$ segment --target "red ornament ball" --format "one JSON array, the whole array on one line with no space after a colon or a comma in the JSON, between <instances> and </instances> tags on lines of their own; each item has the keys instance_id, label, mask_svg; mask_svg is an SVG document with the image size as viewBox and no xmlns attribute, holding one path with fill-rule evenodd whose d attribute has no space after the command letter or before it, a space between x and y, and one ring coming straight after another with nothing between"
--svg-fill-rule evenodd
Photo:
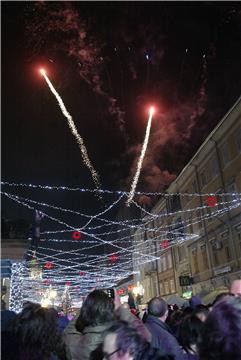
<instances>
[{"instance_id":1,"label":"red ornament ball","mask_svg":"<svg viewBox=\"0 0 241 360\"><path fill-rule=\"evenodd\" d=\"M207 198L207 204L209 207L213 207L217 205L217 200L215 196L211 196Z\"/></svg>"},{"instance_id":2,"label":"red ornament ball","mask_svg":"<svg viewBox=\"0 0 241 360\"><path fill-rule=\"evenodd\" d=\"M44 266L45 269L49 269L48 270L53 268L53 264L51 262L47 262Z\"/></svg>"},{"instance_id":3,"label":"red ornament ball","mask_svg":"<svg viewBox=\"0 0 241 360\"><path fill-rule=\"evenodd\" d=\"M74 231L72 235L72 238L75 240L79 240L81 237L81 233L78 231Z\"/></svg>"},{"instance_id":4,"label":"red ornament ball","mask_svg":"<svg viewBox=\"0 0 241 360\"><path fill-rule=\"evenodd\" d=\"M115 263L118 259L118 256L116 254L112 254L110 257L110 259L111 263Z\"/></svg>"},{"instance_id":5,"label":"red ornament ball","mask_svg":"<svg viewBox=\"0 0 241 360\"><path fill-rule=\"evenodd\" d=\"M164 250L165 249L169 246L168 240L163 240L161 244L161 246Z\"/></svg>"}]
</instances>

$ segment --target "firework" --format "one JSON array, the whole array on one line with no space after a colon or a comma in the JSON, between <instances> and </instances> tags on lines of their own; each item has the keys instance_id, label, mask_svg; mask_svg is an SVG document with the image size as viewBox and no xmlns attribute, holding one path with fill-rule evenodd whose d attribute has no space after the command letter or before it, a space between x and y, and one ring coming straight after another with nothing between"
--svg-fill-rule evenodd
<instances>
[{"instance_id":1,"label":"firework","mask_svg":"<svg viewBox=\"0 0 241 360\"><path fill-rule=\"evenodd\" d=\"M81 151L82 160L86 166L90 171L94 182L97 188L101 187L100 186L99 176L98 174L91 163L89 158L88 153L83 140L79 134L72 118L72 117L67 110L62 99L58 93L55 89L48 77L44 69L40 69L40 73L42 74L46 81L51 91L56 98L56 99L63 114L66 118L68 122L69 127L74 137L75 137Z\"/></svg>"},{"instance_id":2,"label":"firework","mask_svg":"<svg viewBox=\"0 0 241 360\"><path fill-rule=\"evenodd\" d=\"M144 140L142 148L140 157L137 164L137 168L131 187L131 189L126 203L128 207L129 206L134 196L134 193L137 185L141 170L148 143L150 132L152 120L154 112L154 107L151 107L149 113L149 117Z\"/></svg>"}]
</instances>

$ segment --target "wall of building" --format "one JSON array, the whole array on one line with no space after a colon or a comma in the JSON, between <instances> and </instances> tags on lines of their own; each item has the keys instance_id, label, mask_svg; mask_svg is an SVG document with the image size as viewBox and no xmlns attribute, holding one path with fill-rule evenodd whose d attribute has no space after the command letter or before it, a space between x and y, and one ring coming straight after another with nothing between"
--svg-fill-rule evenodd
<instances>
[{"instance_id":1,"label":"wall of building","mask_svg":"<svg viewBox=\"0 0 241 360\"><path fill-rule=\"evenodd\" d=\"M155 271L158 275L158 291L161 296L168 296L175 292L181 295L191 287L181 287L179 283L179 277L186 275L193 279L192 289L195 294L203 294L224 286L229 287L231 281L236 278L241 278L241 216L240 205L237 207L241 192L241 97L211 133L178 177L167 189L167 193L193 194L189 196L182 196L178 199L171 198L162 198L151 211L156 214L176 212L178 214L167 218L159 219L154 227L163 226L173 232L177 223L183 223L183 228L178 230L185 232L186 240L181 243L164 250L159 247L164 238L160 235L158 242L156 254L159 258ZM141 271L141 281L150 289L145 293L153 297L153 277L146 271ZM213 208L207 205L207 199L210 193L215 194L219 205ZM227 206L234 206L228 211L222 213ZM173 261L167 267L168 257ZM214 216L213 213L218 209L219 213ZM218 196L218 193L227 195Z\"/></svg>"}]
</instances>

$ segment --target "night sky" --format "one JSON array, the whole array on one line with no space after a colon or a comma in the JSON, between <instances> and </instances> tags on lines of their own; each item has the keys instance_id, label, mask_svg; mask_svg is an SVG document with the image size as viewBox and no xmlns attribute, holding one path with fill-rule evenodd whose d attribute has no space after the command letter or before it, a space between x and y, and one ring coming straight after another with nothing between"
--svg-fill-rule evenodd
<instances>
[{"instance_id":1,"label":"night sky","mask_svg":"<svg viewBox=\"0 0 241 360\"><path fill-rule=\"evenodd\" d=\"M39 72L41 66L45 68L49 77L62 98L86 144L92 163L100 175L102 188L129 190L145 132L148 116L147 107L153 103L157 108L143 169L137 189L141 191L162 191L177 176L210 132L239 97L241 86L241 35L240 4L236 2L26 2L3 2L2 7L2 181L71 186L94 188L90 173L82 163L79 149L57 104L56 100ZM94 197L82 200L81 207L76 197L58 193L54 195L48 194L44 200L92 213L99 207L104 207ZM28 217L29 212L3 198L2 209L7 217ZM16 194L41 200L41 194L12 189Z\"/></svg>"}]
</instances>

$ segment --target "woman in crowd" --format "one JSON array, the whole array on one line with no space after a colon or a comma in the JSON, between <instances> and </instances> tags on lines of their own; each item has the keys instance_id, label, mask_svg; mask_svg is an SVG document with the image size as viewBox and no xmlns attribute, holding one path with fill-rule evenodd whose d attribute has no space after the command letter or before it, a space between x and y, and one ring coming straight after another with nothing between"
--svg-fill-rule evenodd
<instances>
[{"instance_id":1,"label":"woman in crowd","mask_svg":"<svg viewBox=\"0 0 241 360\"><path fill-rule=\"evenodd\" d=\"M103 343L104 332L110 325L110 324L114 319L114 301L103 291L99 290L95 290L89 294L83 304L80 312L74 320L69 323L64 332L65 334L65 340L67 347L67 353L68 359L75 360L86 360L94 356L93 353ZM95 358L98 358L98 354L95 352Z\"/></svg>"},{"instance_id":2,"label":"woman in crowd","mask_svg":"<svg viewBox=\"0 0 241 360\"><path fill-rule=\"evenodd\" d=\"M201 334L201 339L198 345L200 360L241 360L241 298L228 296L218 302L213 308L204 324Z\"/></svg>"},{"instance_id":3,"label":"woman in crowd","mask_svg":"<svg viewBox=\"0 0 241 360\"><path fill-rule=\"evenodd\" d=\"M62 341L57 320L56 312L51 309L42 308L39 304L33 304L31 303L24 307L21 313L17 315L13 321L11 328L11 333L15 341L14 345L16 349L16 354L15 360L46 360L65 359L64 343Z\"/></svg>"},{"instance_id":4,"label":"woman in crowd","mask_svg":"<svg viewBox=\"0 0 241 360\"><path fill-rule=\"evenodd\" d=\"M197 360L199 359L197 353L197 343L200 337L201 330L203 325L202 321L197 317L194 315L190 315L183 319L183 320L180 325L179 332L179 341L186 353L184 356L184 359L191 360Z\"/></svg>"},{"instance_id":5,"label":"woman in crowd","mask_svg":"<svg viewBox=\"0 0 241 360\"><path fill-rule=\"evenodd\" d=\"M74 320L69 323L64 332L65 336L65 340L67 347L67 355L69 360L87 360L92 359L97 360L101 358L101 352L100 348L104 338L104 331L111 326L112 322L116 319L125 320L133 325L141 335L148 340L151 336L140 319L133 315L130 311L120 304L120 301L117 293L115 290L115 300L111 299L103 290L95 290L88 295L83 304L79 314Z\"/></svg>"},{"instance_id":6,"label":"woman in crowd","mask_svg":"<svg viewBox=\"0 0 241 360\"><path fill-rule=\"evenodd\" d=\"M197 306L193 313L198 318L203 322L205 321L210 311L209 310L208 306L206 306L202 304L201 304Z\"/></svg>"}]
</instances>

